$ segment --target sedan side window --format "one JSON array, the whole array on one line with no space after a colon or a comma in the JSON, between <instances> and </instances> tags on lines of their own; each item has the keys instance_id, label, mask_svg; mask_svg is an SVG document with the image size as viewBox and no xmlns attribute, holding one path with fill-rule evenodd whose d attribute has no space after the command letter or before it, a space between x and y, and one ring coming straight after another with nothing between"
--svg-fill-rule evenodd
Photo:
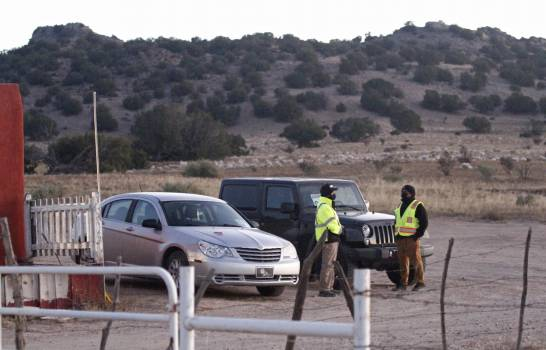
<instances>
[{"instance_id":1,"label":"sedan side window","mask_svg":"<svg viewBox=\"0 0 546 350\"><path fill-rule=\"evenodd\" d=\"M120 221L126 221L128 212L131 206L132 200L128 199L129 200L119 200L111 203L105 218L108 219Z\"/></svg>"},{"instance_id":2,"label":"sedan side window","mask_svg":"<svg viewBox=\"0 0 546 350\"><path fill-rule=\"evenodd\" d=\"M145 201L138 201L133 212L132 218L131 222L136 225L142 225L143 220L151 219L160 220L153 205Z\"/></svg>"},{"instance_id":3,"label":"sedan side window","mask_svg":"<svg viewBox=\"0 0 546 350\"><path fill-rule=\"evenodd\" d=\"M292 190L290 187L270 186L267 189L266 209L280 210L282 203L295 203L295 202Z\"/></svg>"}]
</instances>

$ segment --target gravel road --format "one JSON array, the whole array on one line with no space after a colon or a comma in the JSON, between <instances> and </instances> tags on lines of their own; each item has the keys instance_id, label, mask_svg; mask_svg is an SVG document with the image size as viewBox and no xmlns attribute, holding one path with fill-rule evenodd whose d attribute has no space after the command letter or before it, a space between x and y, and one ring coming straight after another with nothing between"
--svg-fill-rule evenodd
<instances>
[{"instance_id":1,"label":"gravel road","mask_svg":"<svg viewBox=\"0 0 546 350\"><path fill-rule=\"evenodd\" d=\"M441 349L440 318L440 289L444 258L449 238L454 237L455 243L449 271L446 295L447 338L450 349L493 349L514 348L517 330L522 287L522 272L525 238L528 227L533 227L529 266L529 288L525 315L524 342L528 349L546 349L546 257L546 225L534 222L471 222L449 218L431 219L431 242L435 247L435 254L427 262L426 278L427 287L424 291L399 293L390 291L391 285L383 272L372 271L372 349ZM290 319L296 288L291 288L278 298L266 298L259 296L253 288L228 288L210 289L197 310L197 314L206 315ZM30 321L27 334L27 349L99 349L100 331L106 322L67 320L35 320ZM114 322L107 349L166 349L168 344L167 327L163 324L128 322ZM284 337L206 332L196 332L196 349L284 349ZM141 310L150 312L164 310L165 291L160 283L141 280L127 279L122 282L122 309L129 311ZM350 316L342 297L330 298L318 298L314 283L305 304L304 319L338 322L350 322ZM315 338L298 338L296 349L351 349L351 340ZM3 320L3 349L13 349L13 327L9 320Z\"/></svg>"}]
</instances>

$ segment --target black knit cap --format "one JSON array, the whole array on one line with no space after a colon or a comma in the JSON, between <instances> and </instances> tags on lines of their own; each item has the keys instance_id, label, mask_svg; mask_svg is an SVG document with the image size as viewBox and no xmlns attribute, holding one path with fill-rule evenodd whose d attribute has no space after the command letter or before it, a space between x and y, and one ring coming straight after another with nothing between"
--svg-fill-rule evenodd
<instances>
[{"instance_id":1,"label":"black knit cap","mask_svg":"<svg viewBox=\"0 0 546 350\"><path fill-rule=\"evenodd\" d=\"M415 196L416 192L414 187L411 185L405 185L402 187L402 191L406 191L412 195L413 196Z\"/></svg>"},{"instance_id":2,"label":"black knit cap","mask_svg":"<svg viewBox=\"0 0 546 350\"><path fill-rule=\"evenodd\" d=\"M320 188L320 195L324 197L328 197L329 196L335 191L338 189L337 187L331 184L327 183Z\"/></svg>"}]
</instances>

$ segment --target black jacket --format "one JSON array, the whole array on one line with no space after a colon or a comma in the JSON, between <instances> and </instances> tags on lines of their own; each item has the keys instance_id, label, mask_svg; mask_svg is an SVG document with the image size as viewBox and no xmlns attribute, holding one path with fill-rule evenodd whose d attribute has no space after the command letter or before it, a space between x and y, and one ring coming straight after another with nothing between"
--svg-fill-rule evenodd
<instances>
[{"instance_id":1,"label":"black jacket","mask_svg":"<svg viewBox=\"0 0 546 350\"><path fill-rule=\"evenodd\" d=\"M417 206L415 215L419 222L419 227L417 228L415 237L418 239L423 236L428 226L428 216L423 204L422 203ZM415 198L410 199L412 200L406 201L402 201L400 209L400 215L402 216L409 205Z\"/></svg>"}]
</instances>

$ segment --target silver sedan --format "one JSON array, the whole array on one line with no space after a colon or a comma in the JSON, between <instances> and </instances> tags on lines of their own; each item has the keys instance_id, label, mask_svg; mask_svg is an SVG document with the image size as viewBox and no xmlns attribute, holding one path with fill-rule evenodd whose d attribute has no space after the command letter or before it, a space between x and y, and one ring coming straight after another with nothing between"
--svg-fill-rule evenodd
<instances>
[{"instance_id":1,"label":"silver sedan","mask_svg":"<svg viewBox=\"0 0 546 350\"><path fill-rule=\"evenodd\" d=\"M225 202L216 198L192 194L158 192L154 193L141 192L117 195L106 199L102 205L105 261L114 261L121 255L124 264L156 266L163 266L177 279L178 268L182 265L191 265L195 266L196 283L200 283L208 274L214 268L212 283L219 285L240 285L255 286L263 296L279 296L286 286L297 284L300 264L295 247L289 241L260 230Z\"/></svg>"}]
</instances>

